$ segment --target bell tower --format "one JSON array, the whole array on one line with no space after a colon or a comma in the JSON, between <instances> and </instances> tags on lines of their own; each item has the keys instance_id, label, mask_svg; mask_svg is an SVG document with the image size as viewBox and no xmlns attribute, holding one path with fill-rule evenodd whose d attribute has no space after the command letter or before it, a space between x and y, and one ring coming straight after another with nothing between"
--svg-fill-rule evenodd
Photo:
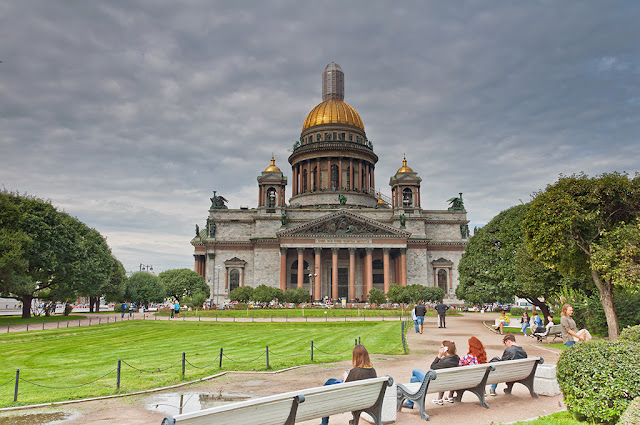
<instances>
[{"instance_id":1,"label":"bell tower","mask_svg":"<svg viewBox=\"0 0 640 425\"><path fill-rule=\"evenodd\" d=\"M275 158L272 156L270 165L257 177L259 188L258 208L264 208L271 212L275 212L276 209L286 208L285 197L285 191L287 182L287 178L275 164Z\"/></svg>"}]
</instances>

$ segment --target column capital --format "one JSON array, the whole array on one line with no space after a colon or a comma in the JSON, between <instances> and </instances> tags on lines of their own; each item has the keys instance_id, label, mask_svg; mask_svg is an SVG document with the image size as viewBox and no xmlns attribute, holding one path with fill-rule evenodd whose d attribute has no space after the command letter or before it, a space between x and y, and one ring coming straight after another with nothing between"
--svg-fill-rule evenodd
<instances>
[{"instance_id":1,"label":"column capital","mask_svg":"<svg viewBox=\"0 0 640 425\"><path fill-rule=\"evenodd\" d=\"M389 255L391 250L390 248L383 248L383 254L385 255Z\"/></svg>"},{"instance_id":2,"label":"column capital","mask_svg":"<svg viewBox=\"0 0 640 425\"><path fill-rule=\"evenodd\" d=\"M305 248L297 248L297 252L299 255L304 254Z\"/></svg>"},{"instance_id":3,"label":"column capital","mask_svg":"<svg viewBox=\"0 0 640 425\"><path fill-rule=\"evenodd\" d=\"M405 256L407 252L407 248L401 248L399 249L401 254L405 254Z\"/></svg>"},{"instance_id":4,"label":"column capital","mask_svg":"<svg viewBox=\"0 0 640 425\"><path fill-rule=\"evenodd\" d=\"M348 248L349 254L351 255L355 255L355 254L357 250L356 248Z\"/></svg>"},{"instance_id":5,"label":"column capital","mask_svg":"<svg viewBox=\"0 0 640 425\"><path fill-rule=\"evenodd\" d=\"M333 247L332 246L331 250L333 254L338 254L340 249L341 248Z\"/></svg>"},{"instance_id":6,"label":"column capital","mask_svg":"<svg viewBox=\"0 0 640 425\"><path fill-rule=\"evenodd\" d=\"M284 255L287 254L288 248L282 247L280 247L280 254Z\"/></svg>"},{"instance_id":7,"label":"column capital","mask_svg":"<svg viewBox=\"0 0 640 425\"><path fill-rule=\"evenodd\" d=\"M317 254L321 254L323 249L324 248L318 247L314 247L314 253Z\"/></svg>"},{"instance_id":8,"label":"column capital","mask_svg":"<svg viewBox=\"0 0 640 425\"><path fill-rule=\"evenodd\" d=\"M367 255L373 254L374 248L365 248L365 251Z\"/></svg>"}]
</instances>

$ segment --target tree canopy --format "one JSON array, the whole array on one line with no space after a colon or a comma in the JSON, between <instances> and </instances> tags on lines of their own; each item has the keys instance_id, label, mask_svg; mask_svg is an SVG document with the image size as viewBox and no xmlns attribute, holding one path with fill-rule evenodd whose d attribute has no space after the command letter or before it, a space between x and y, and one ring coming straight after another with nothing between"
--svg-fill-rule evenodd
<instances>
[{"instance_id":1,"label":"tree canopy","mask_svg":"<svg viewBox=\"0 0 640 425\"><path fill-rule=\"evenodd\" d=\"M619 332L618 321L613 302L613 286L634 283L633 278L629 281L622 279L620 271L634 262L633 248L624 252L624 261L612 261L615 252L634 240L635 230L625 224L634 222L640 214L640 175L631 180L627 174L614 172L592 177L582 174L560 177L558 181L535 195L523 224L527 237L527 247L537 260L565 275L579 278L589 275L599 294L607 320L609 336L615 339Z\"/></svg>"},{"instance_id":2,"label":"tree canopy","mask_svg":"<svg viewBox=\"0 0 640 425\"><path fill-rule=\"evenodd\" d=\"M201 293L205 294L205 299L210 296L210 289L201 275L189 269L177 269L167 270L159 274L158 277L165 289L166 297L173 297L181 301L183 297L193 297L196 293Z\"/></svg>"},{"instance_id":3,"label":"tree canopy","mask_svg":"<svg viewBox=\"0 0 640 425\"><path fill-rule=\"evenodd\" d=\"M144 272L136 272L128 280L125 298L140 305L147 305L150 303L159 303L163 301L165 297L164 287L157 276Z\"/></svg>"},{"instance_id":4,"label":"tree canopy","mask_svg":"<svg viewBox=\"0 0 640 425\"><path fill-rule=\"evenodd\" d=\"M31 302L35 298L45 301L65 301L75 298L78 294L89 295L100 293L99 287L107 281L111 270L112 261L111 253L103 237L95 230L89 228L77 219L57 210L50 203L34 197L24 196L3 191L0 196L0 294L20 300L23 306L22 316L26 318L30 317Z\"/></svg>"}]
</instances>

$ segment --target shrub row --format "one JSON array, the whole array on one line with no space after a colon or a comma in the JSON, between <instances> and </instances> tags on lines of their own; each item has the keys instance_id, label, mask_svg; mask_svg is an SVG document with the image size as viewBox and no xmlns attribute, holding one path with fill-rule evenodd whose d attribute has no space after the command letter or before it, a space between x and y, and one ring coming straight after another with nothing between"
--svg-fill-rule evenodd
<instances>
[{"instance_id":1,"label":"shrub row","mask_svg":"<svg viewBox=\"0 0 640 425\"><path fill-rule=\"evenodd\" d=\"M597 341L586 343L579 343L565 350L558 360L557 367L557 377L560 388L564 395L566 407L581 420L610 424L614 424L619 418L634 398L640 396L640 349L637 344L624 341L613 342L605 341Z\"/></svg>"}]
</instances>

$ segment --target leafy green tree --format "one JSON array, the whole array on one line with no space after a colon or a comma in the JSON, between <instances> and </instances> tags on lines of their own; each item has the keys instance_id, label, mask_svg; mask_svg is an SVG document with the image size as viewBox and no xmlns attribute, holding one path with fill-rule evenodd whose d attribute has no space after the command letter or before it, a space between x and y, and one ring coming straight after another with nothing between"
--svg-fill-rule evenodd
<instances>
[{"instance_id":1,"label":"leafy green tree","mask_svg":"<svg viewBox=\"0 0 640 425\"><path fill-rule=\"evenodd\" d=\"M396 284L391 284L389 290L386 295L391 303L406 304L410 302L409 294L404 286Z\"/></svg>"},{"instance_id":2,"label":"leafy green tree","mask_svg":"<svg viewBox=\"0 0 640 425\"><path fill-rule=\"evenodd\" d=\"M191 296L198 292L206 294L208 298L210 295L210 289L202 276L192 270L184 268L185 269L174 269L165 271L159 274L158 276L166 291L166 295L180 300L185 296Z\"/></svg>"},{"instance_id":3,"label":"leafy green tree","mask_svg":"<svg viewBox=\"0 0 640 425\"><path fill-rule=\"evenodd\" d=\"M207 301L208 295L202 292L196 292L191 295L183 298L183 303L189 307L195 309L202 308L203 304Z\"/></svg>"},{"instance_id":4,"label":"leafy green tree","mask_svg":"<svg viewBox=\"0 0 640 425\"><path fill-rule=\"evenodd\" d=\"M383 291L379 289L375 288L373 288L369 291L368 296L368 301L373 304L380 305L385 303L386 301L386 297Z\"/></svg>"},{"instance_id":5,"label":"leafy green tree","mask_svg":"<svg viewBox=\"0 0 640 425\"><path fill-rule=\"evenodd\" d=\"M296 301L294 301L298 304L302 303L309 302L310 298L310 292L303 288L297 288L295 289L296 297Z\"/></svg>"},{"instance_id":6,"label":"leafy green tree","mask_svg":"<svg viewBox=\"0 0 640 425\"><path fill-rule=\"evenodd\" d=\"M264 304L268 304L272 301L282 299L283 295L282 291L278 288L271 287L263 284L264 285L260 285L253 290L252 300Z\"/></svg>"},{"instance_id":7,"label":"leafy green tree","mask_svg":"<svg viewBox=\"0 0 640 425\"><path fill-rule=\"evenodd\" d=\"M523 224L523 228L527 235L527 247L537 260L563 274L576 277L589 276L597 289L607 320L609 337L616 339L619 332L619 326L613 300L613 285L625 285L624 281L618 282L612 279L617 275L606 271L605 263L597 263L593 257L595 247L600 246L604 251L616 249L615 236L606 236L608 232L615 235L616 228L624 223L630 223L640 215L640 175L631 180L628 175L615 172L589 177L584 174L560 177L558 181L535 195Z\"/></svg>"},{"instance_id":8,"label":"leafy green tree","mask_svg":"<svg viewBox=\"0 0 640 425\"><path fill-rule=\"evenodd\" d=\"M456 297L472 303L506 302L513 301L515 294L515 277L514 258L519 246L525 242L525 236L521 228L521 223L529 208L529 205L518 205L505 210L492 219L487 225L477 230L470 239L458 267L460 283L456 290Z\"/></svg>"},{"instance_id":9,"label":"leafy green tree","mask_svg":"<svg viewBox=\"0 0 640 425\"><path fill-rule=\"evenodd\" d=\"M591 264L593 269L600 273L607 280L609 280L623 287L634 289L640 289L640 218L637 218L629 224L622 222L613 229L609 231L602 232L602 239L599 244L593 246Z\"/></svg>"},{"instance_id":10,"label":"leafy green tree","mask_svg":"<svg viewBox=\"0 0 640 425\"><path fill-rule=\"evenodd\" d=\"M6 192L0 192L0 204L3 208L0 214L3 231L0 235L0 246L5 246L9 249L1 254L2 269L0 269L0 291L3 295L15 298L21 301L23 306L22 318L30 318L31 301L36 297L43 301L62 300L75 296L74 281L84 273L81 267L82 259L84 254L81 234L78 230L82 228L79 221L65 213L57 211L51 204L33 197L28 197Z\"/></svg>"},{"instance_id":11,"label":"leafy green tree","mask_svg":"<svg viewBox=\"0 0 640 425\"><path fill-rule=\"evenodd\" d=\"M79 241L81 253L77 266L73 284L79 295L89 298L90 312L94 312L94 305L99 312L100 299L104 293L112 271L113 259L111 251L107 244L105 239L99 232L94 229L89 228L80 222L76 222L77 230L80 237Z\"/></svg>"},{"instance_id":12,"label":"leafy green tree","mask_svg":"<svg viewBox=\"0 0 640 425\"><path fill-rule=\"evenodd\" d=\"M230 300L233 301L241 302L245 303L252 299L253 295L253 288L248 286L239 287L234 289L230 292Z\"/></svg>"},{"instance_id":13,"label":"leafy green tree","mask_svg":"<svg viewBox=\"0 0 640 425\"><path fill-rule=\"evenodd\" d=\"M423 292L424 300L428 302L432 302L434 303L443 301L445 294L444 290L439 287L424 287Z\"/></svg>"},{"instance_id":14,"label":"leafy green tree","mask_svg":"<svg viewBox=\"0 0 640 425\"><path fill-rule=\"evenodd\" d=\"M107 302L123 301L127 285L127 278L125 269L121 262L112 256L111 270L108 281L105 284L103 288L104 297Z\"/></svg>"},{"instance_id":15,"label":"leafy green tree","mask_svg":"<svg viewBox=\"0 0 640 425\"><path fill-rule=\"evenodd\" d=\"M158 277L146 272L139 272L133 274L128 280L125 298L132 302L136 302L140 305L147 305L150 303L158 303L163 301L166 295L165 294L164 287L161 283Z\"/></svg>"}]
</instances>

